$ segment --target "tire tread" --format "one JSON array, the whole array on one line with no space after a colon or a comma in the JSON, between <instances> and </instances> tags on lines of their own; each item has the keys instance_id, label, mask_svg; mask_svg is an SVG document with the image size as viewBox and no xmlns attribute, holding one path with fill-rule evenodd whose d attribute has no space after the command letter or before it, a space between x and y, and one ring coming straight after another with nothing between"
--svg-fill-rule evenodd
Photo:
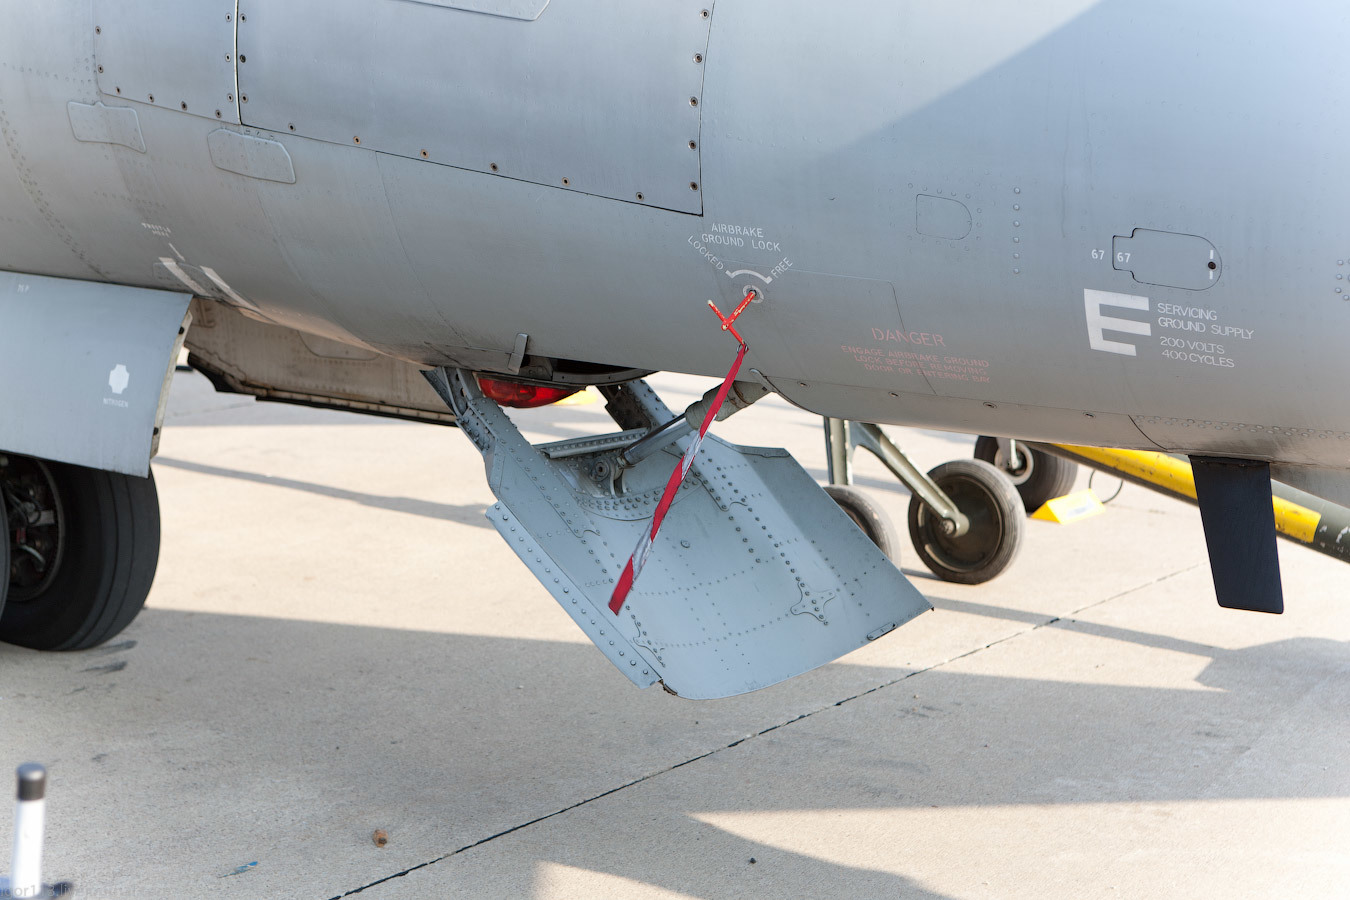
<instances>
[{"instance_id":1,"label":"tire tread","mask_svg":"<svg viewBox=\"0 0 1350 900\"><path fill-rule=\"evenodd\" d=\"M85 521L71 523L62 568L43 596L0 610L0 640L40 650L83 650L102 644L124 630L140 612L151 587L158 562L160 527L158 497L152 474L145 478L51 462L47 465L66 499L66 515L81 515Z\"/></svg>"}]
</instances>

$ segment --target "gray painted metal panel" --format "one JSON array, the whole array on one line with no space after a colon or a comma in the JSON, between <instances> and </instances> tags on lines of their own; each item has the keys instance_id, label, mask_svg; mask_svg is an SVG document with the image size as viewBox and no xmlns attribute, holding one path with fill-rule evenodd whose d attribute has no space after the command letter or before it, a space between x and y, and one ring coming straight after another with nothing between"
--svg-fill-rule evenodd
<instances>
[{"instance_id":1,"label":"gray painted metal panel","mask_svg":"<svg viewBox=\"0 0 1350 900\"><path fill-rule=\"evenodd\" d=\"M297 134L606 197L693 213L702 211L699 154L700 102L709 23L702 2L634 3L629 0L573 0L555 4L538 21L525 22L416 3L391 2L372 5L364 14L334 15L329 0L305 0L284 4L245 0L240 5L239 74L244 122L276 132Z\"/></svg>"},{"instance_id":2,"label":"gray painted metal panel","mask_svg":"<svg viewBox=\"0 0 1350 900\"><path fill-rule=\"evenodd\" d=\"M217 129L206 137L211 160L218 168L250 177L287 184L295 184L296 176L292 160L284 145L277 141L258 136L240 133L227 129Z\"/></svg>"},{"instance_id":3,"label":"gray painted metal panel","mask_svg":"<svg viewBox=\"0 0 1350 900\"><path fill-rule=\"evenodd\" d=\"M136 112L132 107L108 107L101 102L91 105L71 101L68 105L68 113L73 134L78 141L117 144L144 153L146 148Z\"/></svg>"},{"instance_id":4,"label":"gray painted metal panel","mask_svg":"<svg viewBox=\"0 0 1350 900\"><path fill-rule=\"evenodd\" d=\"M548 5L549 0L410 0L415 2L455 9L477 12L498 16L526 20L538 19Z\"/></svg>"},{"instance_id":5,"label":"gray painted metal panel","mask_svg":"<svg viewBox=\"0 0 1350 900\"><path fill-rule=\"evenodd\" d=\"M867 29L858 29L859 5L812 17L807 3L777 4L776 22L812 18L812 30L785 27L771 54L740 54L739 37L763 23L761 7L719 4L709 54L704 157L707 220L758 224L780 236L801 267L894 279L908 327L943 335L950 355L977 361L988 379L933 381L941 395L993 404L998 412L963 402L916 408L952 423L1001 418L1008 404L1031 405L1017 430L1040 430L1076 415L1102 444L1114 439L1099 414L1165 409L1191 420L1347 427L1350 395L1318 389L1302 360L1342 360L1334 345L1350 321L1336 278L1349 249L1334 222L1350 200L1350 186L1325 148L1347 82L1332 61L1350 34L1331 3L1305 7L1300 25L1286 11L1260 5L1097 3L994 5L961 2L869 4ZM1136 227L1206 236L1224 256L1224 276L1200 301L1184 288L1140 288L1129 273L1111 268L1111 239ZM1130 316L1152 326L1135 359L1091 349L1082 308L1084 288L1150 296L1150 312ZM1221 369L1199 358L1164 356L1163 337L1197 337L1159 324L1162 303L1214 310L1218 324L1256 335L1220 342L1237 367ZM919 194L940 191L970 207L976 226L963 242L899 234L892 221ZM773 104L775 88L821 46L850 48L813 72L813 103ZM773 177L755 179L740 141L778 142ZM1230 445L1255 453L1289 450L1265 429L1226 434ZM859 366L847 384L885 391L894 377ZM1329 464L1347 465L1350 455L1332 442L1314 451ZM819 357L830 349L804 335L798 341L802 357ZM891 402L884 416L910 421L914 406ZM855 391L814 389L811 395L847 403ZM857 341L880 349L897 342L870 341L860 321ZM1260 47L1264 62L1253 66L1246 47Z\"/></svg>"},{"instance_id":6,"label":"gray painted metal panel","mask_svg":"<svg viewBox=\"0 0 1350 900\"><path fill-rule=\"evenodd\" d=\"M141 476L147 473L156 438L163 398L190 297L184 294L0 272L0 383L12 386L0 401L0 450Z\"/></svg>"},{"instance_id":7,"label":"gray painted metal panel","mask_svg":"<svg viewBox=\"0 0 1350 900\"><path fill-rule=\"evenodd\" d=\"M1313 495L1330 501L1343 507L1350 508L1350 473L1307 467L1284 465L1274 465L1271 472L1272 478ZM1350 537L1350 533L1334 535L1338 543Z\"/></svg>"},{"instance_id":8,"label":"gray painted metal panel","mask_svg":"<svg viewBox=\"0 0 1350 900\"><path fill-rule=\"evenodd\" d=\"M736 325L751 347L750 362L766 374L777 378L849 383L859 370L885 373L893 389L933 394L934 390L924 371L935 371L934 366L920 367L917 356L945 353L941 337L907 329L893 286L890 282L790 269L777 275L762 275L774 269L751 261L728 261L727 273L745 272L716 280L725 313L741 301L751 287L762 299L751 306ZM809 342L810 352L803 353L803 342Z\"/></svg>"},{"instance_id":9,"label":"gray painted metal panel","mask_svg":"<svg viewBox=\"0 0 1350 900\"><path fill-rule=\"evenodd\" d=\"M159 259L214 272L276 322L429 365L456 362L505 372L517 334L529 334L529 354L610 365L721 374L727 359L703 302L723 296L725 277L691 241L733 226L763 232L762 244L726 255L766 275L787 256L793 270L893 285L903 332L862 315L853 297L799 303L785 274L743 321L756 332L747 361L817 413L1090 443L1255 457L1350 468L1350 392L1345 391L1344 336L1350 324L1350 250L1341 227L1350 187L1334 152L1350 133L1342 108L1348 76L1336 62L1350 39L1350 22L1330 0L1290 9L1258 4L1041 1L1018 5L840 0L826 14L805 0L751 0L714 9L700 103L703 219L439 164L369 150L369 145L305 140L278 119L278 135L301 176L297 185L241 178L213 166L203 146L214 121L144 104L137 109L148 152L73 139L66 103L98 100L91 0L53 0L29 5L0 32L0 259L9 269L161 285ZM584 5L553 3L534 23L389 0L326 6L313 34L290 33L294 107L373 103L338 51L305 54L365 28L361 72L398 22L474 20L496 57L454 88L483 95L511 83L501 70L547 60L552 79L570 78L568 105L578 108L614 78L607 53L574 53L565 72L551 53L513 61L525 35ZM1204 237L1222 258L1222 277L1206 291L1142 284L1113 265L1113 238L1136 230ZM378 112L406 131L443 116L444 82L426 80L455 41L433 41L438 31L400 57L380 51L381 77L417 95L390 97ZM1093 346L1085 301L1087 291L1147 298L1147 309L1105 306L1100 315L1148 329L1108 335L1137 351L1128 356ZM908 332L943 336L946 355L911 375L871 359L914 348ZM463 133L491 132L509 118L487 103L453 123ZM147 23L132 11L152 55L177 23ZM666 64L658 56L633 63L639 81ZM621 132L629 126L619 108L595 120ZM255 14L288 16L296 6L269 4ZM216 23L201 19L198 43L205 47Z\"/></svg>"},{"instance_id":10,"label":"gray painted metal panel","mask_svg":"<svg viewBox=\"0 0 1350 900\"><path fill-rule=\"evenodd\" d=\"M94 0L95 48L99 89L105 94L123 99L181 111L197 116L238 123L235 63L235 0L198 0L189 4L178 0Z\"/></svg>"},{"instance_id":11,"label":"gray painted metal panel","mask_svg":"<svg viewBox=\"0 0 1350 900\"><path fill-rule=\"evenodd\" d=\"M739 447L708 437L667 516L647 564L617 618L607 607L611 592L689 438L638 463L616 483L595 480L595 462L613 460L638 432L531 447L497 405L484 399L471 373L438 370L431 379L455 410L462 430L485 455L491 488L500 500L487 515L515 552L611 662L641 687L660 679L674 694L693 699L722 698L767 686L826 663L889 632L931 607L785 450ZM668 421L673 415L643 383L632 387L650 421Z\"/></svg>"},{"instance_id":12,"label":"gray painted metal panel","mask_svg":"<svg viewBox=\"0 0 1350 900\"><path fill-rule=\"evenodd\" d=\"M1114 236L1113 241L1113 266L1116 270L1129 272L1139 283L1201 291L1214 287L1222 273L1222 262L1214 245L1202 237L1140 228L1134 230L1130 236Z\"/></svg>"},{"instance_id":13,"label":"gray painted metal panel","mask_svg":"<svg viewBox=\"0 0 1350 900\"><path fill-rule=\"evenodd\" d=\"M972 218L968 207L954 198L935 197L927 194L919 194L916 198L916 231L920 234L950 240L961 240L968 236L972 229Z\"/></svg>"}]
</instances>

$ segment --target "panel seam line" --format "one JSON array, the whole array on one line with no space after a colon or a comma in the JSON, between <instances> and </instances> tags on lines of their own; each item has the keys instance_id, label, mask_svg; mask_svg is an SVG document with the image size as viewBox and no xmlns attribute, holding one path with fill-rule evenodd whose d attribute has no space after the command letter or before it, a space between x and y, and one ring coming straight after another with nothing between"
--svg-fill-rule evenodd
<instances>
[{"instance_id":1,"label":"panel seam line","mask_svg":"<svg viewBox=\"0 0 1350 900\"><path fill-rule=\"evenodd\" d=\"M334 896L329 900L340 900L435 864L505 836L556 817L604 798L738 746L759 737L895 685L918 675L930 672L1062 621L1072 621L1075 616L1115 600L1123 598L1199 568L1202 563L1195 563L1073 610L1061 616L1055 616L974 648L915 670L838 701L802 713L796 716L664 768L650 772L632 780L566 806L505 829L437 857Z\"/></svg>"}]
</instances>

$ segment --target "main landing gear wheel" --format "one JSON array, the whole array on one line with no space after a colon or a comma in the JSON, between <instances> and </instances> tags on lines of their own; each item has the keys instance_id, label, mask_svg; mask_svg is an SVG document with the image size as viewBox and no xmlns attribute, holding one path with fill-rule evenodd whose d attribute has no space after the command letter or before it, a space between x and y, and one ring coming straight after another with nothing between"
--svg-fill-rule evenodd
<instances>
[{"instance_id":1,"label":"main landing gear wheel","mask_svg":"<svg viewBox=\"0 0 1350 900\"><path fill-rule=\"evenodd\" d=\"M874 501L858 488L850 485L826 485L823 489L889 560L899 564L899 550L894 528L888 516Z\"/></svg>"},{"instance_id":2,"label":"main landing gear wheel","mask_svg":"<svg viewBox=\"0 0 1350 900\"><path fill-rule=\"evenodd\" d=\"M1026 512L1032 514L1048 501L1064 495L1071 490L1077 475L1077 463L1031 448L1020 442L1016 446L1017 464L1006 458L996 438L981 435L975 443L974 458L990 463L1003 472L1017 489Z\"/></svg>"},{"instance_id":3,"label":"main landing gear wheel","mask_svg":"<svg viewBox=\"0 0 1350 900\"><path fill-rule=\"evenodd\" d=\"M1004 474L987 462L973 459L950 461L931 470L927 475L969 520L969 529L958 537L948 523L928 509L917 496L912 497L908 514L909 529L915 549L926 566L941 579L955 583L976 584L987 582L1004 571L1014 558L1023 536L1025 514L1018 493Z\"/></svg>"},{"instance_id":4,"label":"main landing gear wheel","mask_svg":"<svg viewBox=\"0 0 1350 900\"><path fill-rule=\"evenodd\" d=\"M8 595L0 614L0 641L42 650L77 650L97 646L121 632L141 610L156 572L160 539L160 515L153 477L141 478L26 457L0 454L0 494L7 512L3 537L8 549Z\"/></svg>"},{"instance_id":5,"label":"main landing gear wheel","mask_svg":"<svg viewBox=\"0 0 1350 900\"><path fill-rule=\"evenodd\" d=\"M3 491L0 491L0 522L4 527L0 531L0 613L2 615L7 596L10 573L10 542L7 508Z\"/></svg>"}]
</instances>

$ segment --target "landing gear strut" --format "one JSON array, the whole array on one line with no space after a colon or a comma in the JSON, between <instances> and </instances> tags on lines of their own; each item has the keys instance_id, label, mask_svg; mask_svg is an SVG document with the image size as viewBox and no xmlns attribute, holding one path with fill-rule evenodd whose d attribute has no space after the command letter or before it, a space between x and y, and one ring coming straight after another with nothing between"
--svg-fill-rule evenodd
<instances>
[{"instance_id":1,"label":"landing gear strut","mask_svg":"<svg viewBox=\"0 0 1350 900\"><path fill-rule=\"evenodd\" d=\"M852 486L852 455L859 446L874 454L912 493L908 516L910 536L919 557L934 574L947 581L970 584L985 583L1003 572L1015 557L1024 531L1024 515L1018 492L1002 472L982 460L958 460L938 466L925 475L917 469L879 427L873 424L826 418L825 425L830 487L828 491L886 554L895 560L893 536L880 541L860 521L855 508L861 494Z\"/></svg>"},{"instance_id":2,"label":"landing gear strut","mask_svg":"<svg viewBox=\"0 0 1350 900\"><path fill-rule=\"evenodd\" d=\"M1067 494L1072 488L1077 475L1077 464L1034 448L1023 441L985 436L979 436L975 445L973 457L987 462L1001 470L1017 489L1026 512L1032 514L1048 501Z\"/></svg>"},{"instance_id":3,"label":"landing gear strut","mask_svg":"<svg viewBox=\"0 0 1350 900\"><path fill-rule=\"evenodd\" d=\"M137 616L149 592L157 564L160 536L159 508L153 477L142 478L10 454L0 454L0 518L4 583L0 589L0 641L43 650L78 650L99 645L122 631Z\"/></svg>"}]
</instances>

